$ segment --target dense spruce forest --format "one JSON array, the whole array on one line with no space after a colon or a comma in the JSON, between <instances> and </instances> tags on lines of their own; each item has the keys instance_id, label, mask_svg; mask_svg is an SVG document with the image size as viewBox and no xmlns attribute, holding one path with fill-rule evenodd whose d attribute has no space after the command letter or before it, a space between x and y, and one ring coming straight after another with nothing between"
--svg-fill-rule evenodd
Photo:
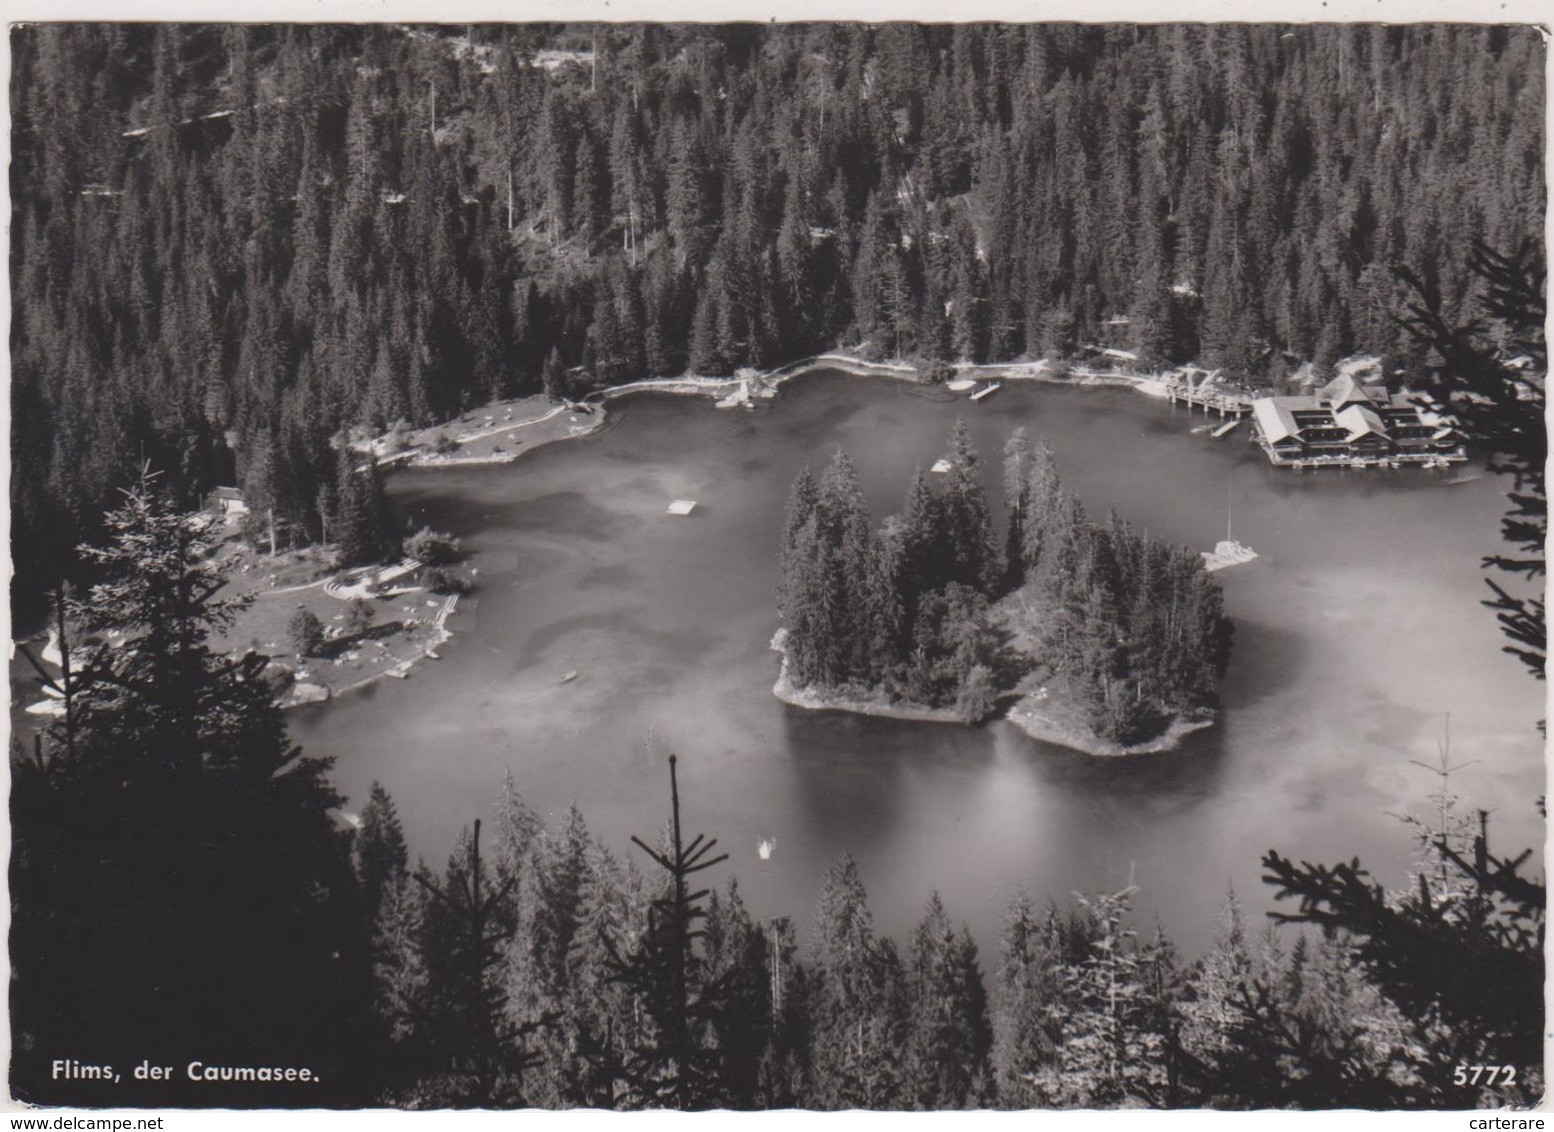
<instances>
[{"instance_id":1,"label":"dense spruce forest","mask_svg":"<svg viewBox=\"0 0 1554 1132\"><path fill-rule=\"evenodd\" d=\"M1451 325L1466 318L1471 244L1511 249L1542 222L1543 45L1536 29L1479 26L778 25L222 26L41 24L12 29L13 540L22 592L49 586L144 459L169 472L183 500L233 480L295 540L321 537L336 505L333 440L344 426L433 421L495 396L544 389L558 395L645 375L764 366L840 343L882 355L983 360L1069 353L1096 342L1135 350L1150 365L1193 359L1245 377L1364 350L1420 356L1397 326L1392 264L1426 265Z\"/></svg>"},{"instance_id":2,"label":"dense spruce forest","mask_svg":"<svg viewBox=\"0 0 1554 1132\"><path fill-rule=\"evenodd\" d=\"M1034 677L1059 690L1053 697L1076 732L1132 745L1155 737L1176 717L1215 705L1215 682L1228 665L1231 624L1224 614L1221 590L1197 552L1140 533L1113 510L1103 525L1088 521L1082 501L1063 485L1047 442L1032 443L1023 428L1012 434L1004 449L1005 552L1000 553L979 456L962 421L956 421L942 464L942 489L931 487L935 474L916 469L901 511L873 530L852 461L839 451L818 481L805 469L791 489L782 539L778 594L786 679L842 704L851 699L947 709L971 723L991 714L999 697Z\"/></svg>"},{"instance_id":3,"label":"dense spruce forest","mask_svg":"<svg viewBox=\"0 0 1554 1132\"><path fill-rule=\"evenodd\" d=\"M1443 789L1438 816L1414 823L1419 848L1408 885L1388 894L1355 862L1330 868L1265 856L1266 880L1297 902L1284 917L1322 930L1253 929L1227 895L1215 944L1204 956L1179 956L1164 926L1131 923L1128 890L1088 894L1065 907L1018 897L984 952L937 894L901 944L873 929L863 877L847 855L827 869L806 940L785 916L748 910L713 841L692 834L700 768L670 763L670 807L643 800L642 828L664 831L630 848L600 844L578 810L543 821L510 779L488 825L473 824L441 870L412 862L392 798L375 785L352 826L339 819L327 761L303 756L288 742L261 655L218 655L209 637L235 612L206 553L212 524L181 513L154 481L141 480L106 519L107 540L91 550L104 580L60 605L64 660L56 682L66 710L31 751L13 753L11 958L12 1088L26 1101L73 1104L290 1105L919 1108L1075 1106L1456 1107L1529 1103L1540 1095L1543 885L1491 850L1487 835ZM118 1084L62 1079L50 1069L62 1055L125 1073L143 1059L175 1069L170 1079ZM307 1081L232 1080L232 1067L308 1069ZM1514 1074L1462 1083L1450 1071L1456 1065L1513 1066ZM124 634L119 644L93 643L73 627Z\"/></svg>"}]
</instances>

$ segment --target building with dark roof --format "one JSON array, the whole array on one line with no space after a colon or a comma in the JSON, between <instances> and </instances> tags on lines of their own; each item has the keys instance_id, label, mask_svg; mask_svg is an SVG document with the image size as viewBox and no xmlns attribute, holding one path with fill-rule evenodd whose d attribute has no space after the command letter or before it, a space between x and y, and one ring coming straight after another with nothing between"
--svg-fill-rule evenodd
<instances>
[{"instance_id":1,"label":"building with dark roof","mask_svg":"<svg viewBox=\"0 0 1554 1132\"><path fill-rule=\"evenodd\" d=\"M1259 398L1252 401L1253 437L1275 464L1301 466L1447 462L1465 459L1456 419L1428 400L1390 393L1382 387L1366 386L1346 373L1331 380L1313 395Z\"/></svg>"}]
</instances>

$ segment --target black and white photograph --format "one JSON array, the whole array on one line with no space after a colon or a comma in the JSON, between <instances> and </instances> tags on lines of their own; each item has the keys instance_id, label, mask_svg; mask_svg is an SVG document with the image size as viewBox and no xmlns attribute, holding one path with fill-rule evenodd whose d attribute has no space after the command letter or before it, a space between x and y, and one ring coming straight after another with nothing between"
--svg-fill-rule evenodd
<instances>
[{"instance_id":1,"label":"black and white photograph","mask_svg":"<svg viewBox=\"0 0 1554 1132\"><path fill-rule=\"evenodd\" d=\"M942 10L867 21L727 8L719 22L521 7L477 23L425 4L412 17L160 18L9 23L9 574L8 1111L41 1116L100 1110L1105 1110L1502 1110L1491 1128L1531 1128L1545 1100L1546 25L1458 20L1185 19L1168 8L1106 23Z\"/></svg>"}]
</instances>

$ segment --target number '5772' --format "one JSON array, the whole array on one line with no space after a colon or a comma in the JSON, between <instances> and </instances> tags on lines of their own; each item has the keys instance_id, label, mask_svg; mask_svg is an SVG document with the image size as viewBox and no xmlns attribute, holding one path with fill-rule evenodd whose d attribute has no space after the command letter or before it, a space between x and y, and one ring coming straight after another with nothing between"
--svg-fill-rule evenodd
<instances>
[{"instance_id":1,"label":"number '5772'","mask_svg":"<svg viewBox=\"0 0 1554 1132\"><path fill-rule=\"evenodd\" d=\"M1515 1083L1516 1071L1514 1066L1475 1065L1467 1065L1457 1064L1454 1069L1454 1083L1459 1086L1478 1086L1511 1085Z\"/></svg>"}]
</instances>

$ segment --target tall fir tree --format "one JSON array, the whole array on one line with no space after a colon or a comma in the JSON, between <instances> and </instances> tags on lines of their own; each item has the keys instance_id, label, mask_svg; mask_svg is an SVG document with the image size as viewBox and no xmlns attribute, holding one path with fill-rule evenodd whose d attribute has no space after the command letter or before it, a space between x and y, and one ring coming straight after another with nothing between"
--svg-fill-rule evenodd
<instances>
[{"instance_id":1,"label":"tall fir tree","mask_svg":"<svg viewBox=\"0 0 1554 1132\"><path fill-rule=\"evenodd\" d=\"M821 1108L884 1108L903 1095L905 1080L902 1058L906 1035L904 972L895 948L875 935L866 894L854 860L846 855L827 869L819 897L811 947L816 984L813 1011L814 1035L810 1054L813 1085L810 1102Z\"/></svg>"},{"instance_id":2,"label":"tall fir tree","mask_svg":"<svg viewBox=\"0 0 1554 1132\"><path fill-rule=\"evenodd\" d=\"M211 1059L308 1058L334 1078L337 1097L350 1095L341 1060L368 1007L347 968L362 961L352 921L357 899L347 840L333 813L342 800L327 783L328 762L306 758L290 746L261 655L220 655L214 642L246 600L219 596L226 579L210 557L213 519L179 511L146 473L106 518L109 540L81 550L99 566L101 580L69 605L62 640L71 710L15 769L13 825L13 1023L23 1052L12 1067L17 1094L45 1100L60 1088L42 1059L60 1048L88 1048L125 1064L149 1050L198 1043Z\"/></svg>"}]
</instances>

